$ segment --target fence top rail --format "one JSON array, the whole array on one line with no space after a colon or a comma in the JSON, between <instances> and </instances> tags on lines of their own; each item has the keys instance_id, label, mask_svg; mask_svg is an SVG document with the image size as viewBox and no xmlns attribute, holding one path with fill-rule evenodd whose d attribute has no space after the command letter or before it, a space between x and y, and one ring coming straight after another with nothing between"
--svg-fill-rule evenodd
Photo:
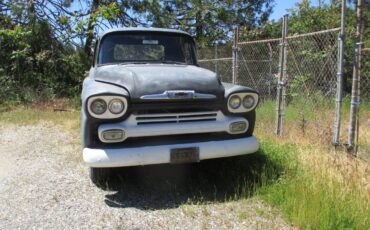
<instances>
[{"instance_id":1,"label":"fence top rail","mask_svg":"<svg viewBox=\"0 0 370 230\"><path fill-rule=\"evenodd\" d=\"M217 61L228 60L232 60L232 58L218 58L216 59L202 59L197 61L200 62L206 62Z\"/></svg>"},{"instance_id":2,"label":"fence top rail","mask_svg":"<svg viewBox=\"0 0 370 230\"><path fill-rule=\"evenodd\" d=\"M326 33L335 32L339 32L340 30L339 26L338 28L334 28L320 31L308 33L295 35L285 37L288 39L298 38L303 37L312 36Z\"/></svg>"},{"instance_id":3,"label":"fence top rail","mask_svg":"<svg viewBox=\"0 0 370 230\"><path fill-rule=\"evenodd\" d=\"M333 32L339 32L340 30L339 26L338 28L334 28L325 30L308 33L295 35L285 37L287 38L285 39L290 39L303 37L312 36L320 34L328 33ZM265 43L280 41L282 39L280 38L276 38L274 39L270 39L256 40L252 41L238 42L238 45L248 44Z\"/></svg>"},{"instance_id":4,"label":"fence top rail","mask_svg":"<svg viewBox=\"0 0 370 230\"><path fill-rule=\"evenodd\" d=\"M278 38L274 38L276 39L270 39L258 40L252 41L238 42L238 45L249 44L262 43L266 43L279 41L282 39Z\"/></svg>"}]
</instances>

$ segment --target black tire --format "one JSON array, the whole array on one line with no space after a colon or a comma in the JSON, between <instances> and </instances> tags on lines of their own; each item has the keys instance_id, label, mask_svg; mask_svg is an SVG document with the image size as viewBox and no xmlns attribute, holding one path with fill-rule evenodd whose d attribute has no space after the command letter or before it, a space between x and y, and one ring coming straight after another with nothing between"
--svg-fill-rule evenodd
<instances>
[{"instance_id":1,"label":"black tire","mask_svg":"<svg viewBox=\"0 0 370 230\"><path fill-rule=\"evenodd\" d=\"M111 173L111 169L109 168L90 168L89 171L89 175L92 182L99 187L103 187L106 186L106 185Z\"/></svg>"}]
</instances>

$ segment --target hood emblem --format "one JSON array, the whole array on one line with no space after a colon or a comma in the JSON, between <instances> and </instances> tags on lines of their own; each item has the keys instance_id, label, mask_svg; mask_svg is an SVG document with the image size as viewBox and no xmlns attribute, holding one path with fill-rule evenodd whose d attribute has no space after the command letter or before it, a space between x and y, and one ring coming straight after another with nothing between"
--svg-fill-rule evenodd
<instances>
[{"instance_id":1,"label":"hood emblem","mask_svg":"<svg viewBox=\"0 0 370 230\"><path fill-rule=\"evenodd\" d=\"M172 100L201 99L215 99L216 97L215 95L211 94L205 94L197 93L193 90L170 90L160 94L158 94L144 95L140 97L141 99L150 100Z\"/></svg>"}]
</instances>

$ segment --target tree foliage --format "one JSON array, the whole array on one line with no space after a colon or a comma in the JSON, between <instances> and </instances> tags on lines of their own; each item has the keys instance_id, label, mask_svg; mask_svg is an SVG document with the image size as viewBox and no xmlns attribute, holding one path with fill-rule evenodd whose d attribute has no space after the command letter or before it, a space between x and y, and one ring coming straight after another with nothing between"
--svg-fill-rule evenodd
<instances>
[{"instance_id":1,"label":"tree foliage","mask_svg":"<svg viewBox=\"0 0 370 230\"><path fill-rule=\"evenodd\" d=\"M34 26L33 30L29 31L19 26L9 29L0 30L0 43L1 47L0 60L0 84L5 87L0 87L0 98L22 102L28 102L34 100L40 100L73 95L80 91L80 84L87 66L87 59L84 53L70 46L66 46L54 39L49 24L45 21L38 21Z\"/></svg>"},{"instance_id":2,"label":"tree foliage","mask_svg":"<svg viewBox=\"0 0 370 230\"><path fill-rule=\"evenodd\" d=\"M235 25L245 25L251 28L257 28L266 22L272 8L272 0L248 0L221 1L199 0L182 1L176 0L165 1L151 0L0 0L0 83L4 86L0 88L0 98L10 100L23 102L69 96L78 95L83 77L90 64L92 46L95 38L98 33L109 28L135 26L156 26L182 29L192 34L200 44L205 45L221 41L225 42L230 39L230 32Z\"/></svg>"},{"instance_id":3,"label":"tree foliage","mask_svg":"<svg viewBox=\"0 0 370 230\"><path fill-rule=\"evenodd\" d=\"M204 46L222 42L226 42L230 39L230 35L233 29L238 25L240 25L250 29L257 28L267 22L268 17L272 10L273 0L247 0L225 1L199 0L182 1L180 0L174 0L172 1L165 1L161 4L157 2L152 4L149 8L148 18L154 26L163 27L169 27L184 30L188 32L194 36L200 46Z\"/></svg>"},{"instance_id":4,"label":"tree foliage","mask_svg":"<svg viewBox=\"0 0 370 230\"><path fill-rule=\"evenodd\" d=\"M107 29L118 27L139 26L150 26L172 28L184 30L194 36L198 44L202 47L222 43L228 43L232 38L232 30L237 26L241 26L241 39L246 40L280 37L281 23L267 20L274 7L274 0L191 0L187 1L175 0L38 0L0 0L0 85L0 95L1 99L21 101L29 101L36 98L43 99L77 95L85 72L91 63L91 49L97 34ZM290 11L289 26L289 34L315 31L339 26L339 18L340 10L339 0L334 0L319 7L312 7L309 1L304 0ZM353 33L355 20L353 9L349 9L347 14L348 34ZM370 17L369 11L365 11L366 22ZM365 36L367 45L370 36Z\"/></svg>"}]
</instances>

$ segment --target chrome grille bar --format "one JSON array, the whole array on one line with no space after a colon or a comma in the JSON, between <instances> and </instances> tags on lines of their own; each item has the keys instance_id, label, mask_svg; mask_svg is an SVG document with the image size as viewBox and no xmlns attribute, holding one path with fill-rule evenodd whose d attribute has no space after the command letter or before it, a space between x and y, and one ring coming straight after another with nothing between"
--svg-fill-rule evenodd
<instances>
[{"instance_id":1,"label":"chrome grille bar","mask_svg":"<svg viewBox=\"0 0 370 230\"><path fill-rule=\"evenodd\" d=\"M157 114L153 114L137 115L135 116L137 123L137 125L147 124L162 123L173 123L188 122L207 121L215 121L217 118L217 112L210 111L212 112L204 112L182 113L175 113Z\"/></svg>"}]
</instances>

